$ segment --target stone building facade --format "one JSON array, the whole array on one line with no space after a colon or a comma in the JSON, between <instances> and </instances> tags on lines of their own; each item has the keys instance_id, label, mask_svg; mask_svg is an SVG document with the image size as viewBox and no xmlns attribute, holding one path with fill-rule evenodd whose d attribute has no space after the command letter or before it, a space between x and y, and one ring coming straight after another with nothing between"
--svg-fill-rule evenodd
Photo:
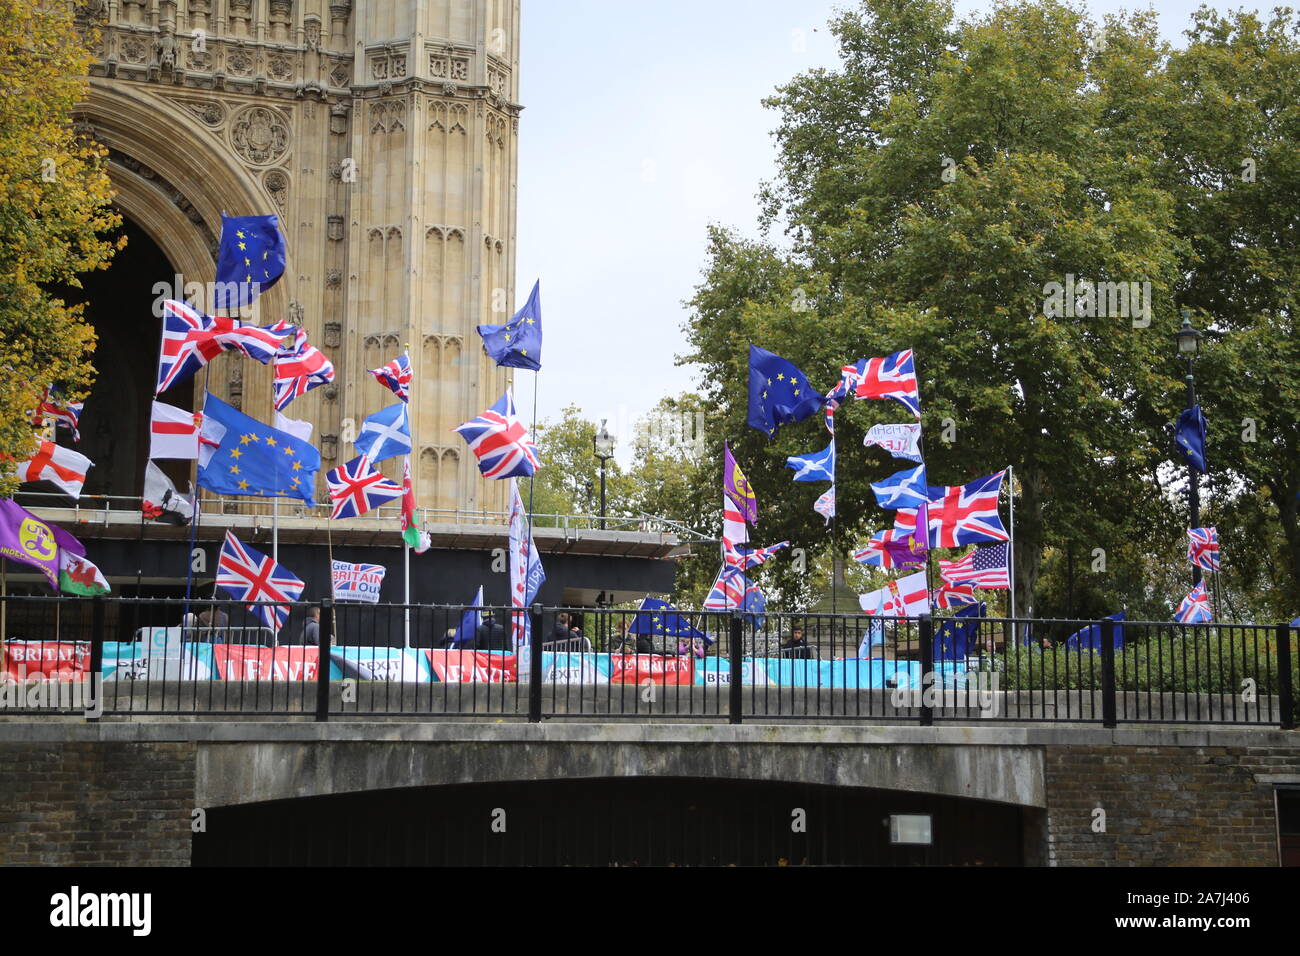
<instances>
[{"instance_id":1,"label":"stone building facade","mask_svg":"<svg viewBox=\"0 0 1300 956\"><path fill-rule=\"evenodd\" d=\"M508 379L484 356L474 326L507 318L514 305L520 0L95 0L72 4L80 23L98 31L89 95L76 112L77 127L110 150L110 174L121 213L154 241L184 283L213 281L220 215L279 214L288 248L288 266L282 280L261 298L258 322L286 318L302 325L339 371L335 383L296 399L289 412L314 424L324 471L353 457L350 438L360 420L393 400L367 373L408 347L415 374L412 466L420 505L444 512L503 511L505 488L481 480L454 427L498 398ZM271 369L223 355L213 363L208 388L256 417L271 420ZM400 459L386 470L400 477Z\"/></svg>"}]
</instances>

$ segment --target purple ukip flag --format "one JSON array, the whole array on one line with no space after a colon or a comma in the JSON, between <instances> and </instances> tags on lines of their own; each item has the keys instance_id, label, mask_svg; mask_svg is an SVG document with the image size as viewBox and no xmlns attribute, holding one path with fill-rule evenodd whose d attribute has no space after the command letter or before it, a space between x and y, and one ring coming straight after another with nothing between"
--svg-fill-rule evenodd
<instances>
[{"instance_id":1,"label":"purple ukip flag","mask_svg":"<svg viewBox=\"0 0 1300 956\"><path fill-rule=\"evenodd\" d=\"M2 499L0 503L0 556L37 568L45 577L52 588L58 591L59 571L59 543L52 527L34 516L10 499Z\"/></svg>"},{"instance_id":2,"label":"purple ukip flag","mask_svg":"<svg viewBox=\"0 0 1300 956\"><path fill-rule=\"evenodd\" d=\"M758 514L756 497L746 477L734 459L728 444L724 442L724 491L748 524L756 524Z\"/></svg>"}]
</instances>

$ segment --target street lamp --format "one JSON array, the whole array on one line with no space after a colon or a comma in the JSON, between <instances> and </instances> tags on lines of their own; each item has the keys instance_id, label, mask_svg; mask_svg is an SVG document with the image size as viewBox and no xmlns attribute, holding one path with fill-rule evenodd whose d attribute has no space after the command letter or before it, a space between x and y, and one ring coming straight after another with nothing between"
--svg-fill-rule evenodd
<instances>
[{"instance_id":1,"label":"street lamp","mask_svg":"<svg viewBox=\"0 0 1300 956\"><path fill-rule=\"evenodd\" d=\"M1196 408L1196 397L1194 381L1193 360L1198 352L1202 333L1193 327L1190 320L1191 309L1181 309L1182 325L1174 335L1179 353L1186 361L1186 384L1188 409ZM1190 528L1196 528L1200 525L1199 508L1199 493L1196 469L1189 459L1188 464L1189 483L1188 489ZM1193 586L1201 582L1202 574L1200 567L1193 563Z\"/></svg>"},{"instance_id":2,"label":"street lamp","mask_svg":"<svg viewBox=\"0 0 1300 956\"><path fill-rule=\"evenodd\" d=\"M594 455L600 461L600 530L606 530L606 462L614 457L615 438L606 429L606 419L602 419L600 430L593 436Z\"/></svg>"}]
</instances>

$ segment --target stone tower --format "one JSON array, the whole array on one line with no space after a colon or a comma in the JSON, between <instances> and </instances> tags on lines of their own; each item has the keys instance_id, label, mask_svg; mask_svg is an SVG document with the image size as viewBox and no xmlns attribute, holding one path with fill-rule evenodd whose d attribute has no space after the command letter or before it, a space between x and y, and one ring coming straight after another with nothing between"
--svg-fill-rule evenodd
<instances>
[{"instance_id":1,"label":"stone tower","mask_svg":"<svg viewBox=\"0 0 1300 956\"><path fill-rule=\"evenodd\" d=\"M334 385L313 390L288 407L290 416L311 421L326 470L354 456L350 439L362 418L395 400L367 374L408 347L416 378L411 403L416 450L411 460L420 505L439 510L432 520L453 520L452 512L503 511L505 483L482 481L461 439L448 429L495 402L507 379L483 354L474 325L505 320L514 307L520 0L95 0L73 4L80 22L100 29L89 96L76 112L79 128L110 149L110 171L121 213L153 240L185 283L212 281L221 214L279 213L289 250L285 277L262 297L258 322L286 318L301 324L338 370ZM270 369L227 354L214 362L207 387L257 418L271 421ZM385 469L400 478L400 459Z\"/></svg>"}]
</instances>

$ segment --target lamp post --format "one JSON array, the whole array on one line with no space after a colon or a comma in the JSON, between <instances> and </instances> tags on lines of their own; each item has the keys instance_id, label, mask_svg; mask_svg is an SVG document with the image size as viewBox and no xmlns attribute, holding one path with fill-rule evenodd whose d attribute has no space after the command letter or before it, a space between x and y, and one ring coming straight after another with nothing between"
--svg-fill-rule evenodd
<instances>
[{"instance_id":1,"label":"lamp post","mask_svg":"<svg viewBox=\"0 0 1300 956\"><path fill-rule=\"evenodd\" d=\"M1181 309L1182 325L1174 337L1177 343L1179 353L1186 361L1186 384L1188 409L1195 408L1196 404L1193 365L1193 360L1198 351L1202 333L1193 327L1190 321L1190 309ZM1195 528L1200 525L1198 480L1195 467L1188 461L1188 496L1190 527ZM1193 587L1202 581L1202 573L1200 567L1193 563Z\"/></svg>"},{"instance_id":2,"label":"lamp post","mask_svg":"<svg viewBox=\"0 0 1300 956\"><path fill-rule=\"evenodd\" d=\"M615 438L606 429L606 419L602 419L600 429L593 437L594 456L600 461L600 530L606 530L606 462L614 457Z\"/></svg>"}]
</instances>

